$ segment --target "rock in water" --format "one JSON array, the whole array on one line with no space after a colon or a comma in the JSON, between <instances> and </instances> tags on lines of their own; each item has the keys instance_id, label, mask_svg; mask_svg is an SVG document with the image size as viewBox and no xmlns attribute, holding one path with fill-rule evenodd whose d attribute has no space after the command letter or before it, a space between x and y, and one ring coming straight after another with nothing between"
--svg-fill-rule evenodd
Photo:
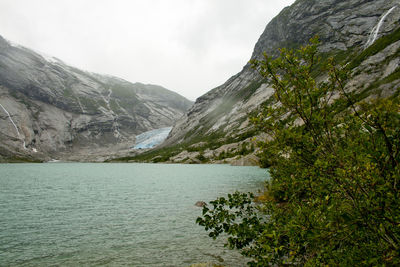
<instances>
[{"instance_id":1,"label":"rock in water","mask_svg":"<svg viewBox=\"0 0 400 267\"><path fill-rule=\"evenodd\" d=\"M201 201L197 201L195 204L196 207L203 207L207 205L205 202Z\"/></svg>"}]
</instances>

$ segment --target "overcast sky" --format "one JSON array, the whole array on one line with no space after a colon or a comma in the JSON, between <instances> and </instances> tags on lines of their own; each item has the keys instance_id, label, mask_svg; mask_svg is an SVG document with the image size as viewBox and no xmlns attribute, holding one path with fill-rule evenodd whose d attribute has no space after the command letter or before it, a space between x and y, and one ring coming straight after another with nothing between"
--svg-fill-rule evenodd
<instances>
[{"instance_id":1,"label":"overcast sky","mask_svg":"<svg viewBox=\"0 0 400 267\"><path fill-rule=\"evenodd\" d=\"M89 71L113 75L134 82L157 84L165 87L193 100L215 87L223 83L230 77L240 71L249 59L255 44L268 22L286 6L292 4L295 0L110 0L0 0L0 35L9 40L56 57L71 65Z\"/></svg>"}]
</instances>

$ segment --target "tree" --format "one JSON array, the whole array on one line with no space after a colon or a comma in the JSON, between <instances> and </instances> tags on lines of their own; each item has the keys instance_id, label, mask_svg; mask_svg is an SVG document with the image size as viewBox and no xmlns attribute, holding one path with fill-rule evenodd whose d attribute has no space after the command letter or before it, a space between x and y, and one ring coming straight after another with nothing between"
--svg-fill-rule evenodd
<instances>
[{"instance_id":1,"label":"tree","mask_svg":"<svg viewBox=\"0 0 400 267\"><path fill-rule=\"evenodd\" d=\"M273 59L264 54L264 60L254 60L253 65L263 77L268 79L274 89L275 104L260 108L260 113L252 121L270 136L267 141L261 142L263 164L270 168L271 179L266 184L266 192L261 203L257 203L252 194L236 193L225 198L219 198L203 208L203 216L196 220L215 238L224 232L228 234L228 246L241 250L242 254L251 258L250 266L285 265L338 265L343 266L366 265L400 265L400 255L400 103L398 97L365 101L358 101L354 92L349 92L345 86L348 75L348 70L335 64L333 59L324 59L317 53L318 39L313 37L308 45L295 51L281 49L279 58Z\"/></svg>"}]
</instances>

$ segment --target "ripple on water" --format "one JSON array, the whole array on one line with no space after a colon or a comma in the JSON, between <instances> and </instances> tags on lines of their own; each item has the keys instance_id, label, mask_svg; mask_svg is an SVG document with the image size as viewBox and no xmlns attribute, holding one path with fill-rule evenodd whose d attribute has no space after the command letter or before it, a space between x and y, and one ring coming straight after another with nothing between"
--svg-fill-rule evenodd
<instances>
[{"instance_id":1,"label":"ripple on water","mask_svg":"<svg viewBox=\"0 0 400 267\"><path fill-rule=\"evenodd\" d=\"M84 265L131 266L184 266L200 262L211 262L218 263L223 259L225 264L232 266L243 266L243 260L237 252L226 250L223 246L223 242L210 240L203 229L195 224L195 218L201 214L201 208L193 206L198 200L209 201L217 197L237 190L248 191L255 191L267 177L267 171L253 167L234 167L221 165L106 164L55 163L51 164L1 164L0 172L0 265L27 266L59 265L68 266Z\"/></svg>"}]
</instances>

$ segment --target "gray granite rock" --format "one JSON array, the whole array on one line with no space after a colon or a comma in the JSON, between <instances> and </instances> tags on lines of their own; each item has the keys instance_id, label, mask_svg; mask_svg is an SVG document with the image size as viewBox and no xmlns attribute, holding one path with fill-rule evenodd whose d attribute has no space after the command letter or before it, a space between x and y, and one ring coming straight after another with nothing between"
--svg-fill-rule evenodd
<instances>
[{"instance_id":1,"label":"gray granite rock","mask_svg":"<svg viewBox=\"0 0 400 267\"><path fill-rule=\"evenodd\" d=\"M20 133L19 137L5 111L0 108L0 158L29 157L45 160L52 158L83 160L90 158L95 161L97 150L104 157L106 149L110 155L121 150L127 149L135 144L135 136L146 131L170 126L186 112L192 102L177 94L159 86L133 83L111 76L92 73L80 70L66 64L58 59L42 55L27 48L10 43L0 36L0 102L10 115ZM22 147L24 141L26 148Z\"/></svg>"},{"instance_id":2,"label":"gray granite rock","mask_svg":"<svg viewBox=\"0 0 400 267\"><path fill-rule=\"evenodd\" d=\"M372 34L378 24L382 20L376 39L392 32L400 27L400 3L396 0L297 0L294 4L282 10L279 15L270 21L256 44L251 58L260 58L264 52L273 56L278 55L278 48L285 47L290 48L306 44L311 37L319 35L321 41L320 52L329 52L332 56L341 51L350 51L359 53L365 49L367 44L373 38ZM193 140L202 141L201 137L217 132L226 137L235 137L248 130L251 126L246 118L272 95L273 89L262 81L258 74L247 63L240 72L218 87L211 90L197 99L195 103L185 115L176 123L163 146L168 146L172 144L189 142ZM398 44L396 43L362 63L349 84L349 90L360 90L369 86L377 79L388 76L398 69L399 63L399 57L393 52L398 50ZM386 96L398 90L400 82L396 81L388 85L382 85L381 90ZM387 57L394 57L388 62L384 62Z\"/></svg>"}]
</instances>

